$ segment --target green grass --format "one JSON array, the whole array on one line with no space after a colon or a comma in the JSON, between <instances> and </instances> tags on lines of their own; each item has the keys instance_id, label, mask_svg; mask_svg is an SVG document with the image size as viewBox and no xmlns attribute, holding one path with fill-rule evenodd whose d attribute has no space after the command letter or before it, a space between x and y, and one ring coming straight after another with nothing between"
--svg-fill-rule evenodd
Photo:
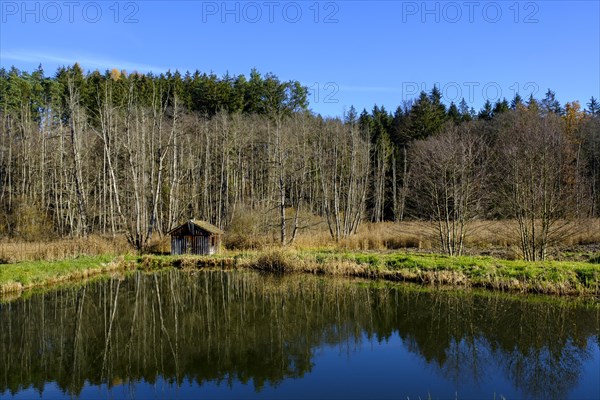
<instances>
[{"instance_id":1,"label":"green grass","mask_svg":"<svg viewBox=\"0 0 600 400\"><path fill-rule=\"evenodd\" d=\"M136 268L147 270L155 270L172 267L185 268L219 267L233 262L231 258L224 255L205 257L148 255L139 257L131 256L124 256L116 258L112 255L101 255L99 256L85 256L57 261L27 261L10 264L0 264L0 294L25 290L44 286L85 279L99 274Z\"/></svg>"},{"instance_id":2,"label":"green grass","mask_svg":"<svg viewBox=\"0 0 600 400\"><path fill-rule=\"evenodd\" d=\"M482 287L499 290L556 294L587 294L600 295L600 265L586 262L553 261L535 262L528 262L520 260L503 260L491 257L472 257L468 256L452 257L443 255L390 252L381 253L373 252L334 252L314 250L297 252L296 257L306 263L312 260L322 265L348 264L349 263L368 268L371 274L385 279L414 281L423 283L444 284L455 286L463 286Z\"/></svg>"},{"instance_id":3,"label":"green grass","mask_svg":"<svg viewBox=\"0 0 600 400\"><path fill-rule=\"evenodd\" d=\"M0 265L0 293L27 289L72 280L81 279L117 268L116 264L112 263L114 256L108 255L100 256L88 256L58 261L29 261L10 264L4 264Z\"/></svg>"},{"instance_id":4,"label":"green grass","mask_svg":"<svg viewBox=\"0 0 600 400\"><path fill-rule=\"evenodd\" d=\"M269 272L286 273L295 272L328 275L349 276L396 281L416 282L424 285L481 288L508 292L537 293L556 295L575 295L600 297L600 264L581 262L559 261L534 262L503 260L491 257L451 257L443 255L393 252L342 251L320 250L289 250L276 249L264 251L242 252L229 252L215 256L147 256L121 258L116 262L111 255L78 258L54 262L40 261L0 265L0 294L84 279L102 273L135 268L146 270L154 270L173 267L190 269L205 268L248 268Z\"/></svg>"}]
</instances>

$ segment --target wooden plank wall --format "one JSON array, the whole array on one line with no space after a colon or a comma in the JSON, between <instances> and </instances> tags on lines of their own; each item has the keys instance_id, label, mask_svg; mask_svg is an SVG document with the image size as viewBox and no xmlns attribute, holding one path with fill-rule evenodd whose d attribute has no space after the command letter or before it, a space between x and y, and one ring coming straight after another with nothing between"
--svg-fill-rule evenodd
<instances>
[{"instance_id":1,"label":"wooden plank wall","mask_svg":"<svg viewBox=\"0 0 600 400\"><path fill-rule=\"evenodd\" d=\"M171 236L171 254L175 255L190 254L203 255L210 254L214 254L218 245L219 239L215 240L217 246L210 246L210 236L194 236L189 235L185 236Z\"/></svg>"}]
</instances>

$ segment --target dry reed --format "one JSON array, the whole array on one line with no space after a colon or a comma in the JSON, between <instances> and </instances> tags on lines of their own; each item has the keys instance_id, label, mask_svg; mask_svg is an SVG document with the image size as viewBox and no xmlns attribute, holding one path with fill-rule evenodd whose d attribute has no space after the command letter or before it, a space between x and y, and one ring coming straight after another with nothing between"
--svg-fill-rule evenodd
<instances>
[{"instance_id":1,"label":"dry reed","mask_svg":"<svg viewBox=\"0 0 600 400\"><path fill-rule=\"evenodd\" d=\"M131 248L123 237L118 237L114 238L95 235L84 238L76 238L42 242L29 242L10 240L6 240L0 241L0 264L5 264L26 261L52 261L61 260L83 256L92 256L110 254L116 255L121 254L127 254L131 252Z\"/></svg>"},{"instance_id":2,"label":"dry reed","mask_svg":"<svg viewBox=\"0 0 600 400\"><path fill-rule=\"evenodd\" d=\"M337 242L332 239L324 222L300 232L295 241L290 247L297 250L308 249L327 249L347 251L372 250L380 251L401 249L428 253L441 251L435 225L429 222L408 221L402 222L362 223L356 234L342 239ZM511 260L520 258L519 239L516 221L472 221L464 245L464 255L488 255ZM600 219L585 219L564 224L563 234L553 240L554 251L551 258L562 259L561 250L577 246L586 246L594 250L600 248ZM237 232L231 235L226 233L224 244L228 250L262 250L279 245L276 236L269 234L256 234L243 238Z\"/></svg>"}]
</instances>

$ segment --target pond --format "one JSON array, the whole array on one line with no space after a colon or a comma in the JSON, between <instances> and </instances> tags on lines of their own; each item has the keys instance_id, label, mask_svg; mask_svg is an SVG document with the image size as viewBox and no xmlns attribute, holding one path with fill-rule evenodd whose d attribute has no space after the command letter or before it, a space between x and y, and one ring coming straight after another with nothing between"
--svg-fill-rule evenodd
<instances>
[{"instance_id":1,"label":"pond","mask_svg":"<svg viewBox=\"0 0 600 400\"><path fill-rule=\"evenodd\" d=\"M240 271L208 271L186 272L170 270L151 274L138 272L125 278L111 278L0 303L0 398L5 399L71 399L249 398L308 399L313 398L492 399L535 398L548 399L600 399L600 308L598 304L533 297L510 297L501 294L427 290L408 286L297 275L280 277Z\"/></svg>"}]
</instances>

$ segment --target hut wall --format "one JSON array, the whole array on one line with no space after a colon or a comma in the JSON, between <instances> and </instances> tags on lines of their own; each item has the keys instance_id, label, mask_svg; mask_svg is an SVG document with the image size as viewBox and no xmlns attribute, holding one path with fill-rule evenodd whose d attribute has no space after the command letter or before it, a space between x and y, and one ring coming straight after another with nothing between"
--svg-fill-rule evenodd
<instances>
[{"instance_id":1,"label":"hut wall","mask_svg":"<svg viewBox=\"0 0 600 400\"><path fill-rule=\"evenodd\" d=\"M217 246L211 245L211 237L198 235L194 236L191 235L179 236L172 235L171 240L171 254L175 255L190 254L195 254L199 255L206 254L213 254L216 252ZM218 240L213 239L216 244Z\"/></svg>"},{"instance_id":2,"label":"hut wall","mask_svg":"<svg viewBox=\"0 0 600 400\"><path fill-rule=\"evenodd\" d=\"M199 227L191 221L190 221L169 232L171 236L171 254L176 255L188 254L203 255L213 254L217 253L220 247L221 239L221 234L215 234Z\"/></svg>"},{"instance_id":3,"label":"hut wall","mask_svg":"<svg viewBox=\"0 0 600 400\"><path fill-rule=\"evenodd\" d=\"M171 254L174 255L178 255L185 254L185 237L183 236L172 236L171 239Z\"/></svg>"}]
</instances>

